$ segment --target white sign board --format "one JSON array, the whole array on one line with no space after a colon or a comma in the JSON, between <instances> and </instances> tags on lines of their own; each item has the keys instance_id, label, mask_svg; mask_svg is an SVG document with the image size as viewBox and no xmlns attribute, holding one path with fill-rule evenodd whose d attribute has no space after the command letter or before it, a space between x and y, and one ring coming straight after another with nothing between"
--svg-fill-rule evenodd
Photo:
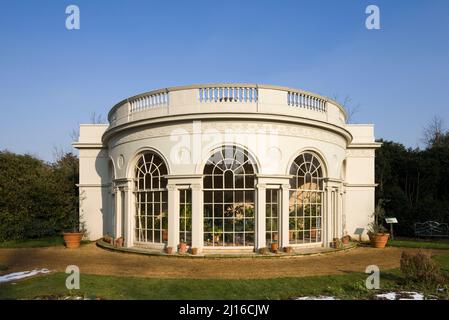
<instances>
[{"instance_id":1,"label":"white sign board","mask_svg":"<svg viewBox=\"0 0 449 320\"><path fill-rule=\"evenodd\" d=\"M397 218L385 218L386 223L390 224L394 224L398 223L398 222Z\"/></svg>"}]
</instances>

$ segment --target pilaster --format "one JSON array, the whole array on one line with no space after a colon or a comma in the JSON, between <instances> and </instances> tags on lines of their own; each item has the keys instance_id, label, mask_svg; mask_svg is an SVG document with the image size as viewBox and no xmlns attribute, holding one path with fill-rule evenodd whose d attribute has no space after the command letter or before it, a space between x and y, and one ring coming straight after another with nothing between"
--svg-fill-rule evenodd
<instances>
[{"instance_id":1,"label":"pilaster","mask_svg":"<svg viewBox=\"0 0 449 320\"><path fill-rule=\"evenodd\" d=\"M168 241L167 246L172 247L175 251L179 243L179 190L175 184L167 184L168 194Z\"/></svg>"},{"instance_id":2,"label":"pilaster","mask_svg":"<svg viewBox=\"0 0 449 320\"><path fill-rule=\"evenodd\" d=\"M280 247L287 247L290 245L289 230L289 199L290 185L288 184L283 184L281 187L281 205L280 228Z\"/></svg>"},{"instance_id":3,"label":"pilaster","mask_svg":"<svg viewBox=\"0 0 449 320\"><path fill-rule=\"evenodd\" d=\"M266 247L266 188L267 188L266 184L262 184L258 183L256 187L257 210L256 221L256 250Z\"/></svg>"},{"instance_id":4,"label":"pilaster","mask_svg":"<svg viewBox=\"0 0 449 320\"><path fill-rule=\"evenodd\" d=\"M198 248L199 252L201 252L203 248L204 241L203 237L203 196L202 187L201 183L191 183L192 199L192 248Z\"/></svg>"}]
</instances>

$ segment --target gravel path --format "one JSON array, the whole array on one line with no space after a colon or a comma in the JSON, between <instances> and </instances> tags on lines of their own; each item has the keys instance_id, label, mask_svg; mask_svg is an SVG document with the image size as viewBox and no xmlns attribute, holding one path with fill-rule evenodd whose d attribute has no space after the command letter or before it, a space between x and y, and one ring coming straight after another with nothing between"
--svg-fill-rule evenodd
<instances>
[{"instance_id":1,"label":"gravel path","mask_svg":"<svg viewBox=\"0 0 449 320\"><path fill-rule=\"evenodd\" d=\"M158 256L149 256L112 252L99 248L94 244L89 244L73 250L62 247L11 249L0 249L0 265L8 266L7 270L2 270L0 274L44 268L64 272L68 265L77 265L82 273L106 275L129 276L164 278L213 278L244 279L286 277L297 277L319 275L344 274L350 272L364 272L367 265L376 264L383 270L399 267L400 256L402 251L414 252L418 249L393 248L377 249L366 247L361 247L345 252L341 252L324 255L280 258L224 258L192 259ZM436 253L441 251L435 250L426 250L427 252Z\"/></svg>"}]
</instances>

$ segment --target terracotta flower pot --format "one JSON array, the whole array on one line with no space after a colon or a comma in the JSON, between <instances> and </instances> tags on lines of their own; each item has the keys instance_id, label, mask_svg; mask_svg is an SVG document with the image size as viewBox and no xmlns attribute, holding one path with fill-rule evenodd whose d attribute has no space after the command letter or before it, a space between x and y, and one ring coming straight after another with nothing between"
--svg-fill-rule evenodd
<instances>
[{"instance_id":1,"label":"terracotta flower pot","mask_svg":"<svg viewBox=\"0 0 449 320\"><path fill-rule=\"evenodd\" d=\"M187 250L187 244L185 242L181 242L179 245L179 247L178 252L181 253L185 253Z\"/></svg>"},{"instance_id":2,"label":"terracotta flower pot","mask_svg":"<svg viewBox=\"0 0 449 320\"><path fill-rule=\"evenodd\" d=\"M66 247L69 248L77 248L81 245L80 244L83 234L79 232L65 232L63 233L63 237Z\"/></svg>"},{"instance_id":3,"label":"terracotta flower pot","mask_svg":"<svg viewBox=\"0 0 449 320\"><path fill-rule=\"evenodd\" d=\"M193 248L191 249L192 255L198 255L199 251L198 248Z\"/></svg>"},{"instance_id":4,"label":"terracotta flower pot","mask_svg":"<svg viewBox=\"0 0 449 320\"><path fill-rule=\"evenodd\" d=\"M106 235L103 237L103 241L107 243L112 244L113 242L113 238L111 236L107 235Z\"/></svg>"},{"instance_id":5,"label":"terracotta flower pot","mask_svg":"<svg viewBox=\"0 0 449 320\"><path fill-rule=\"evenodd\" d=\"M172 254L173 252L173 247L167 247L166 249L165 247L165 252L168 254Z\"/></svg>"},{"instance_id":6,"label":"terracotta flower pot","mask_svg":"<svg viewBox=\"0 0 449 320\"><path fill-rule=\"evenodd\" d=\"M123 247L124 243L124 238L122 237L120 237L116 239L115 242L115 246L118 247Z\"/></svg>"},{"instance_id":7,"label":"terracotta flower pot","mask_svg":"<svg viewBox=\"0 0 449 320\"><path fill-rule=\"evenodd\" d=\"M290 254L293 252L293 248L291 247L284 247L283 249L285 253Z\"/></svg>"},{"instance_id":8,"label":"terracotta flower pot","mask_svg":"<svg viewBox=\"0 0 449 320\"><path fill-rule=\"evenodd\" d=\"M271 250L273 253L277 253L279 248L279 244L277 243L271 243Z\"/></svg>"},{"instance_id":9,"label":"terracotta flower pot","mask_svg":"<svg viewBox=\"0 0 449 320\"><path fill-rule=\"evenodd\" d=\"M386 245L390 235L387 233L379 233L377 234L369 234L369 236L372 247L377 248L385 248Z\"/></svg>"},{"instance_id":10,"label":"terracotta flower pot","mask_svg":"<svg viewBox=\"0 0 449 320\"><path fill-rule=\"evenodd\" d=\"M349 235L346 235L341 238L343 239L341 239L343 244L346 245L350 243L350 239L351 239Z\"/></svg>"}]
</instances>

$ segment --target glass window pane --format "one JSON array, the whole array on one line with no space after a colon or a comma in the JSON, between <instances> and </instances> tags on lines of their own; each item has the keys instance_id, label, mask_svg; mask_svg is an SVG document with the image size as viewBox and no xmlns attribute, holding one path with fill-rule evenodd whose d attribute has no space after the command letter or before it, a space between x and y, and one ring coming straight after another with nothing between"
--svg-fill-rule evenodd
<instances>
[{"instance_id":1,"label":"glass window pane","mask_svg":"<svg viewBox=\"0 0 449 320\"><path fill-rule=\"evenodd\" d=\"M245 246L254 246L254 233L246 233L244 234L245 236Z\"/></svg>"},{"instance_id":2,"label":"glass window pane","mask_svg":"<svg viewBox=\"0 0 449 320\"><path fill-rule=\"evenodd\" d=\"M235 233L235 245L240 246L246 245L244 243L245 238L243 233Z\"/></svg>"},{"instance_id":3,"label":"glass window pane","mask_svg":"<svg viewBox=\"0 0 449 320\"><path fill-rule=\"evenodd\" d=\"M234 177L232 171L229 170L225 172L225 188L230 189L232 189L234 186Z\"/></svg>"},{"instance_id":4,"label":"glass window pane","mask_svg":"<svg viewBox=\"0 0 449 320\"><path fill-rule=\"evenodd\" d=\"M212 176L208 176L208 175L204 177L203 183L203 187L206 189L211 189L213 188L212 183Z\"/></svg>"},{"instance_id":5,"label":"glass window pane","mask_svg":"<svg viewBox=\"0 0 449 320\"><path fill-rule=\"evenodd\" d=\"M204 207L204 217L212 217L213 210L212 209L212 205L210 204L205 204Z\"/></svg>"},{"instance_id":6,"label":"glass window pane","mask_svg":"<svg viewBox=\"0 0 449 320\"><path fill-rule=\"evenodd\" d=\"M223 189L223 176L219 175L215 175L213 178L213 188L218 189Z\"/></svg>"},{"instance_id":7,"label":"glass window pane","mask_svg":"<svg viewBox=\"0 0 449 320\"><path fill-rule=\"evenodd\" d=\"M214 194L214 203L218 204L219 203L223 202L223 191L215 191Z\"/></svg>"},{"instance_id":8,"label":"glass window pane","mask_svg":"<svg viewBox=\"0 0 449 320\"><path fill-rule=\"evenodd\" d=\"M254 203L254 196L255 192L253 191L245 191L245 202L248 203Z\"/></svg>"},{"instance_id":9,"label":"glass window pane","mask_svg":"<svg viewBox=\"0 0 449 320\"><path fill-rule=\"evenodd\" d=\"M235 175L235 188L244 188L244 176L239 174L240 175Z\"/></svg>"},{"instance_id":10,"label":"glass window pane","mask_svg":"<svg viewBox=\"0 0 449 320\"><path fill-rule=\"evenodd\" d=\"M186 199L185 197L186 193L186 190L182 190L178 191L180 192L180 203L183 203L181 204L185 203Z\"/></svg>"},{"instance_id":11,"label":"glass window pane","mask_svg":"<svg viewBox=\"0 0 449 320\"><path fill-rule=\"evenodd\" d=\"M244 199L244 191L235 191L234 196L235 196L234 201L238 204L243 203Z\"/></svg>"},{"instance_id":12,"label":"glass window pane","mask_svg":"<svg viewBox=\"0 0 449 320\"><path fill-rule=\"evenodd\" d=\"M252 175L245 175L245 188L254 188L254 176Z\"/></svg>"},{"instance_id":13,"label":"glass window pane","mask_svg":"<svg viewBox=\"0 0 449 320\"><path fill-rule=\"evenodd\" d=\"M224 194L224 202L229 203L233 203L234 201L233 195L233 191L225 191Z\"/></svg>"},{"instance_id":14,"label":"glass window pane","mask_svg":"<svg viewBox=\"0 0 449 320\"><path fill-rule=\"evenodd\" d=\"M204 194L204 203L212 203L212 191L205 191Z\"/></svg>"}]
</instances>

